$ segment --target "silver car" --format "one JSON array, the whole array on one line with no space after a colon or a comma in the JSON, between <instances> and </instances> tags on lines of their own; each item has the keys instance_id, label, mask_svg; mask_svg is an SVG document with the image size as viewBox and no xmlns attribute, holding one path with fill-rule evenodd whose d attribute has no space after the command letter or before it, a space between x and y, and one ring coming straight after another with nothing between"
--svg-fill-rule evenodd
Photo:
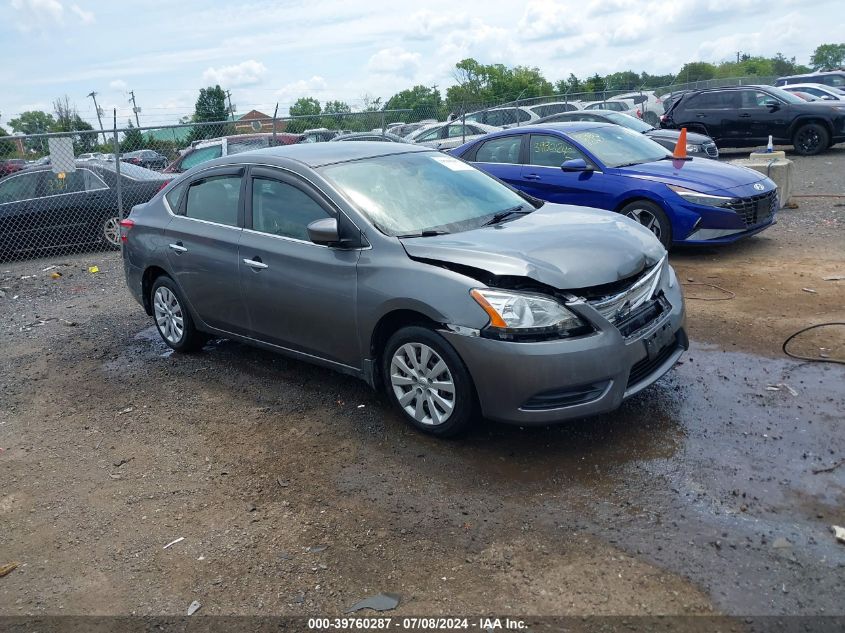
<instances>
[{"instance_id":1,"label":"silver car","mask_svg":"<svg viewBox=\"0 0 845 633\"><path fill-rule=\"evenodd\" d=\"M479 123L463 124L459 121L429 124L414 131L405 137L406 141L438 149L452 149L461 145L465 142L480 137L490 132L502 130L502 128Z\"/></svg>"},{"instance_id":2,"label":"silver car","mask_svg":"<svg viewBox=\"0 0 845 633\"><path fill-rule=\"evenodd\" d=\"M406 421L433 435L450 436L465 430L477 414L515 424L546 424L612 410L667 372L689 344L683 328L684 305L679 285L660 242L644 227L616 213L543 202L519 193L457 158L430 149L400 144L359 142L284 146L224 157L186 172L145 204L136 206L122 224L123 255L127 286L153 320L166 344L179 352L200 349L207 336L231 338L353 375L384 391Z\"/></svg>"}]
</instances>

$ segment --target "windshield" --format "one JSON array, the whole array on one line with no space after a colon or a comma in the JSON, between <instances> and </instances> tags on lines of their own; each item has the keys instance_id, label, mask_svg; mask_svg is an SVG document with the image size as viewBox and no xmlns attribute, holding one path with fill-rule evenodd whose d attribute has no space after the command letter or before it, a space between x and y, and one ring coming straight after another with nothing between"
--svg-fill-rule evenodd
<instances>
[{"instance_id":1,"label":"windshield","mask_svg":"<svg viewBox=\"0 0 845 633\"><path fill-rule=\"evenodd\" d=\"M654 129L654 127L643 121L627 115L614 112L610 112L605 115L606 118L616 124L641 133Z\"/></svg>"},{"instance_id":2,"label":"windshield","mask_svg":"<svg viewBox=\"0 0 845 633\"><path fill-rule=\"evenodd\" d=\"M326 166L319 171L332 183L381 231L392 236L414 235L429 231L456 232L480 227L495 214L514 209L534 210L525 200L498 181L456 158L437 152L415 152L406 154L395 154Z\"/></svg>"},{"instance_id":3,"label":"windshield","mask_svg":"<svg viewBox=\"0 0 845 633\"><path fill-rule=\"evenodd\" d=\"M806 103L803 99L792 93L777 87L767 87L767 91L771 94L779 98L788 103L799 104Z\"/></svg>"},{"instance_id":4,"label":"windshield","mask_svg":"<svg viewBox=\"0 0 845 633\"><path fill-rule=\"evenodd\" d=\"M617 125L589 129L569 134L573 139L585 148L607 167L620 167L656 161L668 156L667 150L663 147L642 134Z\"/></svg>"}]
</instances>

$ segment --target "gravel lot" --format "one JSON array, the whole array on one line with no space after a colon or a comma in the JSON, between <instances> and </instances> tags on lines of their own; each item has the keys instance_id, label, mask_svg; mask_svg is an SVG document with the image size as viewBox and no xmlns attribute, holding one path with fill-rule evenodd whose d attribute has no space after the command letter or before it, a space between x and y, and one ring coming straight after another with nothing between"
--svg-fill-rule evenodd
<instances>
[{"instance_id":1,"label":"gravel lot","mask_svg":"<svg viewBox=\"0 0 845 633\"><path fill-rule=\"evenodd\" d=\"M402 423L383 398L353 379L228 341L214 341L199 355L170 354L124 286L119 254L93 253L0 264L0 482L0 564L18 560L21 566L0 580L0 614L183 614L192 600L202 602L202 614L338 614L363 597L385 591L402 595L396 614L508 613L513 614L845 614L845 545L836 543L829 526L845 524L845 463L845 392L845 367L792 361L779 351L784 338L801 327L824 321L845 321L845 281L823 281L826 276L845 275L845 197L798 197L799 207L783 211L777 226L739 245L673 252L672 261L685 284L717 284L736 296L722 301L700 300L727 296L710 286L687 285L691 350L674 371L613 414L551 428L523 429L486 423L462 440L450 442L425 438ZM845 145L816 158L797 159L798 195L845 194ZM845 327L797 341L796 350L845 358ZM63 275L51 280L51 264Z\"/></svg>"}]
</instances>

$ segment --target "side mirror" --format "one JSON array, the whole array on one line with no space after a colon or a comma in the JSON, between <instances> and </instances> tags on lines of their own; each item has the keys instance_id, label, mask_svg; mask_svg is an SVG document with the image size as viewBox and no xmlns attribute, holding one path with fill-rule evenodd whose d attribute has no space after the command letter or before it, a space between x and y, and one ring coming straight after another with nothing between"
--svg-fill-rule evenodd
<instances>
[{"instance_id":1,"label":"side mirror","mask_svg":"<svg viewBox=\"0 0 845 633\"><path fill-rule=\"evenodd\" d=\"M592 171L592 168L589 167L584 159L577 158L579 159L571 159L564 162L561 166L562 171L567 172L581 172Z\"/></svg>"},{"instance_id":2,"label":"side mirror","mask_svg":"<svg viewBox=\"0 0 845 633\"><path fill-rule=\"evenodd\" d=\"M307 228L309 239L314 243L320 245L331 245L336 244L340 241L338 223L337 218L323 218L312 222L308 224Z\"/></svg>"},{"instance_id":3,"label":"side mirror","mask_svg":"<svg viewBox=\"0 0 845 633\"><path fill-rule=\"evenodd\" d=\"M775 110L779 109L780 105L777 101L772 100L768 100L766 101L765 102L765 106L771 110Z\"/></svg>"}]
</instances>

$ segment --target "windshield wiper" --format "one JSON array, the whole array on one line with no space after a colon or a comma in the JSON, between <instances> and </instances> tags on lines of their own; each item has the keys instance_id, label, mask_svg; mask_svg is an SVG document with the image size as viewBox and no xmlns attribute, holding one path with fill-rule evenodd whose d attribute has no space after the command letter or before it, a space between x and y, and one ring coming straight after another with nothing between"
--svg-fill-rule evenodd
<instances>
[{"instance_id":1,"label":"windshield wiper","mask_svg":"<svg viewBox=\"0 0 845 633\"><path fill-rule=\"evenodd\" d=\"M398 238L429 237L435 236L449 234L449 231L439 230L427 229L422 231L415 233L404 234L395 236Z\"/></svg>"},{"instance_id":2,"label":"windshield wiper","mask_svg":"<svg viewBox=\"0 0 845 633\"><path fill-rule=\"evenodd\" d=\"M523 210L523 205L519 205L496 213L487 221L482 226L487 226L499 223L511 215L522 215L530 213L535 209L527 210Z\"/></svg>"}]
</instances>

